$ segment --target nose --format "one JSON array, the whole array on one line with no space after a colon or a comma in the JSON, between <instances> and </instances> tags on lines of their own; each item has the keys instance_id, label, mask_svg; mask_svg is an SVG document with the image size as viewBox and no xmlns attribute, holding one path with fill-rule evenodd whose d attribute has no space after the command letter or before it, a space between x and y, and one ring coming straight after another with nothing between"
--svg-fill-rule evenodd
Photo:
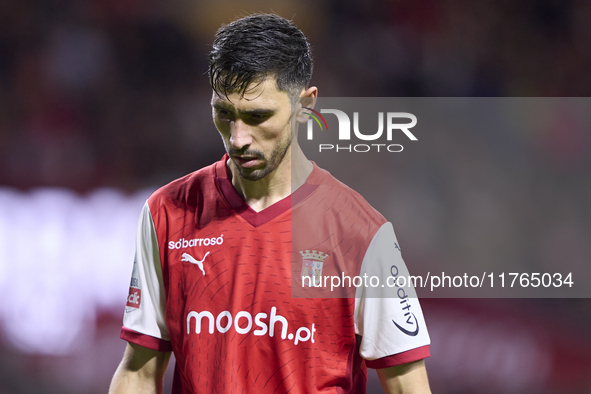
<instances>
[{"instance_id":1,"label":"nose","mask_svg":"<svg viewBox=\"0 0 591 394\"><path fill-rule=\"evenodd\" d=\"M246 124L240 119L238 119L231 123L230 128L230 137L229 142L233 149L241 150L248 147L252 142L251 132L250 127Z\"/></svg>"}]
</instances>

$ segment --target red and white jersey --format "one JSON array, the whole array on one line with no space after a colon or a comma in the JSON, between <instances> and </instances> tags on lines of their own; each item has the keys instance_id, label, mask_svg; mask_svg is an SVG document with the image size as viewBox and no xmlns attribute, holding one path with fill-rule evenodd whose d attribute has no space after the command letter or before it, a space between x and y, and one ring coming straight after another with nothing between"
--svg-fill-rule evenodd
<instances>
[{"instance_id":1,"label":"red and white jersey","mask_svg":"<svg viewBox=\"0 0 591 394\"><path fill-rule=\"evenodd\" d=\"M221 161L181 178L158 190L146 202L138 224L137 247L121 338L154 350L174 352L176 360L173 393L365 393L367 367L383 368L429 357L429 338L419 303L411 289L385 287L393 296L350 285L337 291L342 297L317 283L325 276L377 276L384 280L389 276L408 275L391 225L359 195L315 165L305 184L290 196L257 213L246 204L231 184L224 156Z\"/></svg>"}]
</instances>

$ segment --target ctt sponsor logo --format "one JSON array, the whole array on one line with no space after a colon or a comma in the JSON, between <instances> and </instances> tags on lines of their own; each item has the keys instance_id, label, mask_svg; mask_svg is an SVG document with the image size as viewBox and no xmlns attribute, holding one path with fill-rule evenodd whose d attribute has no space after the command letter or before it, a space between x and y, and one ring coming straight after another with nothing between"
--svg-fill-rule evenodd
<instances>
[{"instance_id":1,"label":"ctt sponsor logo","mask_svg":"<svg viewBox=\"0 0 591 394\"><path fill-rule=\"evenodd\" d=\"M130 287L126 305L128 307L139 309L141 302L141 289L132 287Z\"/></svg>"},{"instance_id":2,"label":"ctt sponsor logo","mask_svg":"<svg viewBox=\"0 0 591 394\"><path fill-rule=\"evenodd\" d=\"M213 334L216 331L224 334L233 328L236 333L245 335L251 332L255 336L262 336L267 335L272 338L277 335L276 328L280 329L280 336L282 340L288 339L296 345L300 343L310 341L315 344L314 335L316 331L314 322L309 328L304 326L299 327L294 333L289 331L289 324L286 318L277 313L277 308L273 306L269 314L262 312L253 315L246 311L240 311L233 315L228 311L224 311L220 313L215 317L210 311L203 311L199 312L193 311L189 312L186 319L188 336L192 333L201 334L204 325L209 334Z\"/></svg>"},{"instance_id":3,"label":"ctt sponsor logo","mask_svg":"<svg viewBox=\"0 0 591 394\"><path fill-rule=\"evenodd\" d=\"M224 241L223 238L223 233L219 237L203 238L188 239L182 238L177 241L169 241L168 246L169 250L182 249L198 246L203 246L222 245Z\"/></svg>"},{"instance_id":4,"label":"ctt sponsor logo","mask_svg":"<svg viewBox=\"0 0 591 394\"><path fill-rule=\"evenodd\" d=\"M365 133L360 130L359 123L359 112L353 112L353 122L345 112L337 109L322 109L318 112L306 107L309 111L310 118L307 123L307 140L313 140L314 136L314 120L323 131L322 123L326 126L326 130L328 130L328 126L325 119L321 114L332 114L336 116L338 124L338 138L339 142L352 140L352 135L351 130L353 130L353 134L357 140L369 142L358 144L319 144L319 152L331 151L338 152L354 152L363 153L372 151L379 152L401 152L404 147L400 144L391 144L395 132L402 132L406 137L412 141L418 140L410 129L417 125L417 118L414 114L405 112L378 112L378 130L371 133ZM382 137L385 133L387 143L378 143L380 139L384 142Z\"/></svg>"}]
</instances>

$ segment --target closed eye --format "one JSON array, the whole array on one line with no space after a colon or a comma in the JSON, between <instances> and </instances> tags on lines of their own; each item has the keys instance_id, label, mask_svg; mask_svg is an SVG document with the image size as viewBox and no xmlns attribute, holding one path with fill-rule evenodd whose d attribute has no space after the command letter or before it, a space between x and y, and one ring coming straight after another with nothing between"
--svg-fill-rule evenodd
<instances>
[{"instance_id":1,"label":"closed eye","mask_svg":"<svg viewBox=\"0 0 591 394\"><path fill-rule=\"evenodd\" d=\"M252 120L258 121L262 121L268 118L270 115L266 113L253 113L249 115Z\"/></svg>"},{"instance_id":2,"label":"closed eye","mask_svg":"<svg viewBox=\"0 0 591 394\"><path fill-rule=\"evenodd\" d=\"M270 111L264 110L257 110L255 111L248 111L243 113L243 118L245 122L252 124L259 124L265 121L273 115L274 111L268 110Z\"/></svg>"},{"instance_id":3,"label":"closed eye","mask_svg":"<svg viewBox=\"0 0 591 394\"><path fill-rule=\"evenodd\" d=\"M230 120L233 115L234 114L230 111L222 108L215 108L215 115L218 119L223 120Z\"/></svg>"}]
</instances>

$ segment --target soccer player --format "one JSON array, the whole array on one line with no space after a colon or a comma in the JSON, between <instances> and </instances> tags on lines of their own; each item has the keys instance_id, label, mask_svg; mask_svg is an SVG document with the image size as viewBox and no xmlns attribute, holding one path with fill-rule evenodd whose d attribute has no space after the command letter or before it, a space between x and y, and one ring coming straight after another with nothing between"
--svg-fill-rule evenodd
<instances>
[{"instance_id":1,"label":"soccer player","mask_svg":"<svg viewBox=\"0 0 591 394\"><path fill-rule=\"evenodd\" d=\"M405 288L395 289L393 297L370 297L367 289L356 289L345 297L334 297L317 284L322 276L339 274L397 276L408 275L391 225L360 196L306 158L297 141L297 124L308 121L307 108L313 108L319 89L309 85L313 66L307 38L292 23L276 15L257 14L234 21L218 30L209 59L213 118L227 153L217 162L162 187L147 200L138 224L137 249L121 335L129 344L110 386L110 393L162 392L162 380L172 351L176 357L173 393L366 393L367 367L376 368L384 390L389 393L430 393L423 359L429 356L429 340L419 303ZM324 298L305 296L324 293Z\"/></svg>"}]
</instances>

